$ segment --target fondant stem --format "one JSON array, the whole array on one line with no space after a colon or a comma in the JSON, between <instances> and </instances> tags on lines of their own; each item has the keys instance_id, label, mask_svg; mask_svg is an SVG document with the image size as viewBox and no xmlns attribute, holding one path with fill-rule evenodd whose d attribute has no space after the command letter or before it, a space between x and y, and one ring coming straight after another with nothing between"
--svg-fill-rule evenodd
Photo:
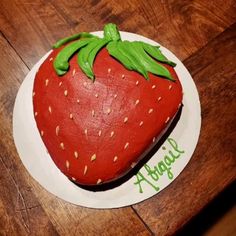
<instances>
[{"instance_id":1,"label":"fondant stem","mask_svg":"<svg viewBox=\"0 0 236 236\"><path fill-rule=\"evenodd\" d=\"M111 23L110 23L106 25L105 24L104 31L104 37L108 40L117 41L121 39L120 36L120 34L118 30L116 25Z\"/></svg>"}]
</instances>

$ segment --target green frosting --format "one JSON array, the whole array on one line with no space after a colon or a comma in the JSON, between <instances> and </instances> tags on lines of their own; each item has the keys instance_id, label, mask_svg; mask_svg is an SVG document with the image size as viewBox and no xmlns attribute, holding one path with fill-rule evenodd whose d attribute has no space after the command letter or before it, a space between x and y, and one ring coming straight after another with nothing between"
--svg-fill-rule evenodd
<instances>
[{"instance_id":1,"label":"green frosting","mask_svg":"<svg viewBox=\"0 0 236 236\"><path fill-rule=\"evenodd\" d=\"M152 73L156 75L164 77L170 80L173 80L170 73L169 72L165 67L155 62L154 59L147 54L145 50L142 42L136 42L138 41L133 42L125 41L119 41L111 47L107 46L107 47L109 54L116 58L118 60L128 69L136 71L143 75L146 79L149 79L148 74L148 72ZM155 51L160 49L150 45L148 45L154 52L155 55ZM160 56L160 62L162 58ZM159 53L162 55L160 51ZM156 55L158 54L157 52Z\"/></svg>"},{"instance_id":2,"label":"green frosting","mask_svg":"<svg viewBox=\"0 0 236 236\"><path fill-rule=\"evenodd\" d=\"M120 40L120 34L118 30L116 25L111 23L104 26L104 38L105 38L110 41L116 41Z\"/></svg>"},{"instance_id":3,"label":"green frosting","mask_svg":"<svg viewBox=\"0 0 236 236\"><path fill-rule=\"evenodd\" d=\"M96 56L100 49L106 45L109 41L105 39L98 39L90 42L87 46L88 47L83 47L78 55L78 63L80 66L82 70L90 79L94 80L95 76L94 78L93 68L92 70L94 60Z\"/></svg>"},{"instance_id":4,"label":"green frosting","mask_svg":"<svg viewBox=\"0 0 236 236\"><path fill-rule=\"evenodd\" d=\"M156 191L158 192L160 189L158 185L159 184L159 180L165 175L167 175L168 179L171 180L175 177L174 176L172 169L176 161L184 155L185 151L179 147L178 143L172 138L167 138L167 142L170 147L167 151L165 147L164 149L166 151L162 158L160 157L158 162L153 166L144 163L144 167L136 174L136 180L134 183L134 185L138 186L140 194L141 193L143 193L143 184L148 185Z\"/></svg>"},{"instance_id":5,"label":"green frosting","mask_svg":"<svg viewBox=\"0 0 236 236\"><path fill-rule=\"evenodd\" d=\"M133 70L132 63L122 52L120 47L118 47L119 42L115 41L114 42L110 42L107 46L108 47L106 47L110 55L117 59L117 60L121 61L124 66L129 70Z\"/></svg>"},{"instance_id":6,"label":"green frosting","mask_svg":"<svg viewBox=\"0 0 236 236\"><path fill-rule=\"evenodd\" d=\"M78 50L87 45L88 45L88 43L93 41L93 39L81 39L81 40L73 42L67 46L62 49L58 54L54 61L53 62L54 67L58 75L62 75L66 73L68 71L69 67L69 60L74 53Z\"/></svg>"},{"instance_id":7,"label":"green frosting","mask_svg":"<svg viewBox=\"0 0 236 236\"><path fill-rule=\"evenodd\" d=\"M110 55L120 62L125 67L129 70L135 71L143 75L145 79L149 79L148 72L162 77L166 79L174 81L169 71L162 65L156 62L155 60L174 67L176 64L168 60L161 52L158 46L153 46L143 42L136 41L132 42L126 41L121 41L120 34L115 24L110 23L104 26L104 37L102 38L97 37L85 32L73 35L73 36L60 40L52 47L57 48L72 41L73 42L65 46L58 54L54 60L53 64L56 72L59 76L65 74L69 69L69 61L73 54L77 52L78 54L78 63L83 72L93 81L95 77L93 70L93 64L96 56L101 49L106 46L107 49Z\"/></svg>"},{"instance_id":8,"label":"green frosting","mask_svg":"<svg viewBox=\"0 0 236 236\"><path fill-rule=\"evenodd\" d=\"M80 32L82 33L75 34L69 37L65 38L62 39L57 42L57 43L53 45L53 48L58 48L65 44L78 39L83 38L95 38L97 37L89 33L85 32Z\"/></svg>"}]
</instances>

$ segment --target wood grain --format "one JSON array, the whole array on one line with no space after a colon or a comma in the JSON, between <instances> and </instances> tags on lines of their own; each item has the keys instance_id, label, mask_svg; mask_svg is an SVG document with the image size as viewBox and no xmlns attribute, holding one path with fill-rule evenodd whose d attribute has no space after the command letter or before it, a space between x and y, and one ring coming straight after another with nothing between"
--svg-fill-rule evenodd
<instances>
[{"instance_id":1,"label":"wood grain","mask_svg":"<svg viewBox=\"0 0 236 236\"><path fill-rule=\"evenodd\" d=\"M204 236L208 236L223 235L234 235L236 231L236 224L235 226L236 218L236 206L235 206L227 212L223 217L223 218L219 220L216 224L205 233Z\"/></svg>"},{"instance_id":2,"label":"wood grain","mask_svg":"<svg viewBox=\"0 0 236 236\"><path fill-rule=\"evenodd\" d=\"M0 138L1 136L0 145L0 187L0 235L25 235L32 233L33 235L49 233L52 235L57 235L56 231L32 190L32 188L29 184L31 178L22 165L20 159L18 158L12 137L12 110L16 93L19 87L20 83L23 79L28 71L28 69L3 37L4 36L0 35L0 49L2 60L1 58L0 75L0 91L1 89L0 98ZM14 71L10 68L14 67Z\"/></svg>"},{"instance_id":3,"label":"wood grain","mask_svg":"<svg viewBox=\"0 0 236 236\"><path fill-rule=\"evenodd\" d=\"M196 214L213 198L235 179L236 167L235 152L236 129L235 79L236 33L236 6L233 0L206 1L202 0L189 1L185 0L151 0L147 1L135 0L126 1L106 0L86 0L82 1L72 0L33 0L0 0L0 51L1 55L0 72L0 182L0 235L152 235L170 235L174 233ZM149 200L131 207L113 210L94 210L73 205L65 202L50 194L31 178L21 163L14 146L12 135L12 113L15 97L18 89L29 69L50 49L52 44L58 39L76 32L101 30L104 24L112 21L117 24L121 30L134 32L152 38L168 48L184 61L193 76L200 94L203 121L199 143L192 160L180 176L168 188Z\"/></svg>"},{"instance_id":4,"label":"wood grain","mask_svg":"<svg viewBox=\"0 0 236 236\"><path fill-rule=\"evenodd\" d=\"M0 3L0 10L1 16L0 20L1 30L15 49L30 68L35 64L38 59L50 49L52 44L58 39L72 33L84 31L93 31L102 30L104 24L108 22L113 22L117 24L121 30L134 32L151 38L159 42L174 52L179 58L184 59L205 45L210 40L222 32L235 21L236 17L235 13L236 7L233 0L203 1L205 0L191 1L184 0L160 1L153 0L149 1L132 0L128 1L104 0L89 0L81 1L73 0L69 1L63 0L58 1L28 0L2 0Z\"/></svg>"},{"instance_id":5,"label":"wood grain","mask_svg":"<svg viewBox=\"0 0 236 236\"><path fill-rule=\"evenodd\" d=\"M236 53L236 23L191 57L184 62L189 69L196 83L199 92L202 110L202 124L200 138L194 155L189 164L176 180L164 191L149 200L134 206L136 210L153 232L159 235L170 235L174 233L176 229L182 227L192 216L198 212L211 200L228 185L236 179L236 160L235 155L236 125L236 105L235 101L236 81L236 63L235 59Z\"/></svg>"}]
</instances>

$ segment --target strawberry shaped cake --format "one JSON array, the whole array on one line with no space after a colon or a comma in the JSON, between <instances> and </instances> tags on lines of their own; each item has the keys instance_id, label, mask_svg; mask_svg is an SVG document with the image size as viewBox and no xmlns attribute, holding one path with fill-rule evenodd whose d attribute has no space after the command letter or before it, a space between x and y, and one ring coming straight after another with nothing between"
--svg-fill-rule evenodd
<instances>
[{"instance_id":1,"label":"strawberry shaped cake","mask_svg":"<svg viewBox=\"0 0 236 236\"><path fill-rule=\"evenodd\" d=\"M33 90L33 105L35 120L42 139L52 159L56 165L70 180L81 185L91 186L111 182L125 175L141 160L161 136L180 108L182 101L182 87L174 69L175 64L167 59L161 52L159 47L138 41L131 42L122 40L116 26L108 23L104 28L104 37L102 38L83 32L61 40L56 43L52 52L39 68L35 78Z\"/></svg>"}]
</instances>

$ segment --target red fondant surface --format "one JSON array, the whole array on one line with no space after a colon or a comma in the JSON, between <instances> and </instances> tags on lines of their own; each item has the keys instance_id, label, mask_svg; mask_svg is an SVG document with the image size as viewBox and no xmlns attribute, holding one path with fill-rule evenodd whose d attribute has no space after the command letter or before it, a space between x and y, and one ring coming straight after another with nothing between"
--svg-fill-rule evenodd
<instances>
[{"instance_id":1,"label":"red fondant surface","mask_svg":"<svg viewBox=\"0 0 236 236\"><path fill-rule=\"evenodd\" d=\"M103 182L111 181L122 175L130 169L132 163L137 161L140 156L151 144L154 137L158 137L161 132L167 125L166 121L175 115L182 100L182 87L173 68L165 64L177 82L172 82L151 74L148 82L138 73L126 70L122 65L109 55L106 49L102 49L97 56L94 65L94 71L96 78L94 83L82 73L77 63L77 55L70 60L70 69L64 76L58 77L53 68L53 60L59 50L54 50L41 66L35 78L33 102L36 123L45 145L50 155L57 166L67 177L72 178L81 184L90 185L96 184L99 179ZM56 126L59 126L59 131L56 135ZM78 158L75 157L74 152L78 152ZM96 160L90 159L95 154ZM64 150L60 144L64 143ZM113 161L116 155L118 160ZM124 147L128 143L127 149Z\"/></svg>"}]
</instances>

